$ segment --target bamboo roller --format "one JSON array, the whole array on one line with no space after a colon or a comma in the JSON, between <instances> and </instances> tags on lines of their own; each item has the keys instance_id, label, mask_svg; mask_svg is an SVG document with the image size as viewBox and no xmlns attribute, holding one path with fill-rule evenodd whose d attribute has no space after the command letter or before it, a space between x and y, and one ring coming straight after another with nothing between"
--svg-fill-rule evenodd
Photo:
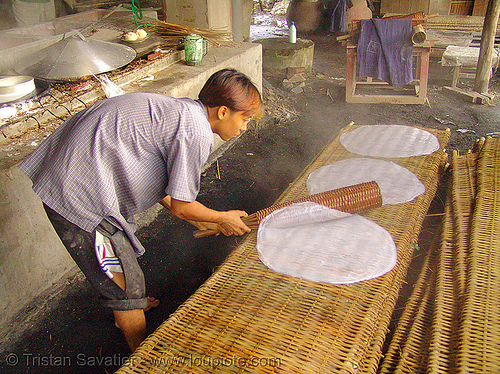
<instances>
[{"instance_id":1,"label":"bamboo roller","mask_svg":"<svg viewBox=\"0 0 500 374\"><path fill-rule=\"evenodd\" d=\"M252 230L257 229L262 219L272 212L276 210L295 203L306 202L313 202L324 205L330 208L353 214L359 213L382 206L382 197L380 189L378 185L375 181L371 181L341 188L312 195L307 196L290 202L275 204L267 208L258 211L241 219ZM220 230L196 230L193 234L195 238L200 238L220 233Z\"/></svg>"}]
</instances>

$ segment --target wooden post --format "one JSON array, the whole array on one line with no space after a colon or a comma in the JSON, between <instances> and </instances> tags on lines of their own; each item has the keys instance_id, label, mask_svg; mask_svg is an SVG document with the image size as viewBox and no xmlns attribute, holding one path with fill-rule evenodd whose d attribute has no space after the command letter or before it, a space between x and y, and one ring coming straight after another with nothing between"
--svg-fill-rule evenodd
<instances>
[{"instance_id":1,"label":"wooden post","mask_svg":"<svg viewBox=\"0 0 500 374\"><path fill-rule=\"evenodd\" d=\"M474 91L481 93L487 93L492 69L492 58L494 46L494 42L496 33L498 20L500 12L500 0L489 0L483 27L480 48L480 52L477 67L474 87Z\"/></svg>"}]
</instances>

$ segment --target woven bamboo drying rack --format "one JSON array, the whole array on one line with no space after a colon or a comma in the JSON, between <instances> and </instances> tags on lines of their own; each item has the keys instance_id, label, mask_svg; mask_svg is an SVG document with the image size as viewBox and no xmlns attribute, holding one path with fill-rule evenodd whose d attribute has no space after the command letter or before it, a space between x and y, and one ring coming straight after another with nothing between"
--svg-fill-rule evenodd
<instances>
[{"instance_id":1,"label":"woven bamboo drying rack","mask_svg":"<svg viewBox=\"0 0 500 374\"><path fill-rule=\"evenodd\" d=\"M479 142L475 152L460 156L454 151L451 163L451 173L444 214L440 243L430 249L427 260L413 293L400 320L381 367L380 373L463 373L467 372L486 373L498 372L500 365L500 333L498 329L500 318L498 289L500 281L500 226L499 222L500 206L500 140L488 138ZM415 324L420 324L418 331L408 332ZM427 305L425 313L417 307ZM419 344L419 340L429 344Z\"/></svg>"},{"instance_id":2,"label":"woven bamboo drying rack","mask_svg":"<svg viewBox=\"0 0 500 374\"><path fill-rule=\"evenodd\" d=\"M416 174L426 187L426 192L411 202L395 206L384 206L362 214L390 231L398 247L398 263L392 271L382 277L350 285L334 285L310 282L276 273L265 267L260 261L255 246L257 233L251 232L210 278L140 346L118 373L167 373L171 372L198 373L210 372L309 373L341 372L345 373L376 372L392 312L403 280L412 257L413 247L424 217L437 189L438 180L446 160L444 149L449 137L449 131L429 130L440 139L441 149L430 155L393 160ZM306 180L311 172L326 164L355 156L344 149L337 137L327 146L278 199L277 204L292 201L307 195ZM343 129L342 133L351 130L354 126Z\"/></svg>"}]
</instances>

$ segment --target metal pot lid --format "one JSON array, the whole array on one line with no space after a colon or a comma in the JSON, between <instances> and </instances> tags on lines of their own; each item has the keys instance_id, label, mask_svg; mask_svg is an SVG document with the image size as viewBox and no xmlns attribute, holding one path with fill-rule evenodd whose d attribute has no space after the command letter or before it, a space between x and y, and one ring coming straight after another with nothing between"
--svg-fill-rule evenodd
<instances>
[{"instance_id":1,"label":"metal pot lid","mask_svg":"<svg viewBox=\"0 0 500 374\"><path fill-rule=\"evenodd\" d=\"M120 44L85 38L81 33L76 32L76 34L66 37L60 41L33 54L23 61L16 70L20 74L32 76L38 78L52 81L59 80L76 80L90 75L91 73L98 74L110 71L128 64L136 57L136 53L134 49L124 45Z\"/></svg>"}]
</instances>

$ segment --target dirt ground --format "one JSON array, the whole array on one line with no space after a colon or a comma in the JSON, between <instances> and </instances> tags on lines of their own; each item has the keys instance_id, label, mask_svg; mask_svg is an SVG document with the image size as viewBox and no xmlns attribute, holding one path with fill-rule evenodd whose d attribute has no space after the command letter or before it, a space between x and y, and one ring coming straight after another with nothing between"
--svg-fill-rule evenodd
<instances>
[{"instance_id":1,"label":"dirt ground","mask_svg":"<svg viewBox=\"0 0 500 374\"><path fill-rule=\"evenodd\" d=\"M252 128L244 134L218 158L220 180L214 163L203 175L199 201L217 210L242 209L250 213L270 205L338 132L352 120L356 124L401 124L451 130L451 139L447 149L465 152L472 147L477 138L500 132L499 104L495 101L490 105L480 105L469 103L442 90L451 80L450 72L439 65L439 60L435 58L430 63L429 105L351 104L345 103L345 48L330 34L315 35L298 35L315 41L313 70L306 77L304 92L295 94L285 89L282 83L285 77L283 73L264 71L264 97L266 104L266 115ZM64 297L60 300L45 301L44 314L28 327L20 319L19 328L25 332L20 340L10 342L5 351L0 353L0 373L111 373L128 357L129 352L120 332L114 326L111 312L99 306L97 295L86 282L77 278L69 281ZM191 238L193 227L162 212L156 221L138 233L148 252L139 260L145 272L149 294L161 300L160 306L147 312L148 334L152 332L210 276L241 239L232 237ZM409 271L412 278L418 273L418 259L423 257L428 240L432 237L438 224L435 218L428 221L414 267ZM279 35L284 32L283 27L261 25L259 30L268 27L268 34ZM494 76L491 83L491 91L500 91L499 78ZM442 197L438 196L431 210L440 212ZM409 288L402 292L407 295Z\"/></svg>"}]
</instances>

